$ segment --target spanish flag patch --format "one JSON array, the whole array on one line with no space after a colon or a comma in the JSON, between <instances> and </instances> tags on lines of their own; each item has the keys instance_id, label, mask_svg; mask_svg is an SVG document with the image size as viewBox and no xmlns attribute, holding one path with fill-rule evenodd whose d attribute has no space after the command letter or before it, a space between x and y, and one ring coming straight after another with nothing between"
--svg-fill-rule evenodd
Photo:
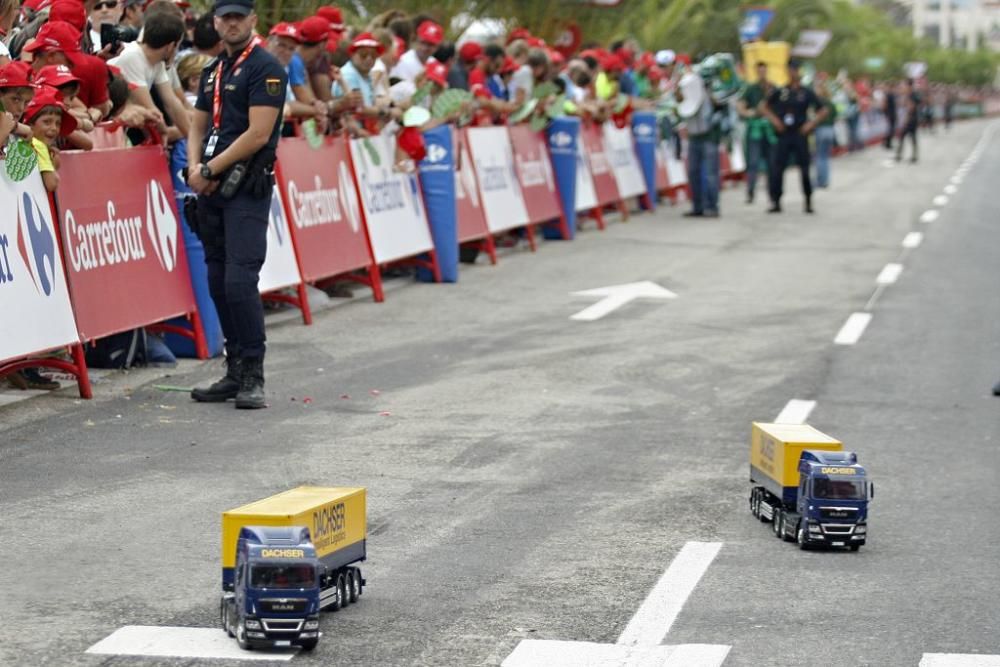
<instances>
[{"instance_id":1,"label":"spanish flag patch","mask_svg":"<svg viewBox=\"0 0 1000 667\"><path fill-rule=\"evenodd\" d=\"M278 78L267 78L265 84L266 82L266 91L269 95L274 96L279 96L281 93L281 80Z\"/></svg>"}]
</instances>

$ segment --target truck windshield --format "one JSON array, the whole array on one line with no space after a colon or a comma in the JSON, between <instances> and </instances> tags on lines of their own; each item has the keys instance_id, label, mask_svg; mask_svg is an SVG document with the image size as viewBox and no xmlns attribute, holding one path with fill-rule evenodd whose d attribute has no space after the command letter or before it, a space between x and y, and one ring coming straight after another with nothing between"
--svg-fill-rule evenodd
<instances>
[{"instance_id":1,"label":"truck windshield","mask_svg":"<svg viewBox=\"0 0 1000 667\"><path fill-rule=\"evenodd\" d=\"M816 478L814 482L813 491L816 499L842 500L864 500L866 496L865 489L865 484L864 480L830 478Z\"/></svg>"},{"instance_id":2,"label":"truck windshield","mask_svg":"<svg viewBox=\"0 0 1000 667\"><path fill-rule=\"evenodd\" d=\"M274 563L255 565L251 568L251 588L260 588L293 589L302 588L311 588L315 586L315 567L308 564L286 564Z\"/></svg>"}]
</instances>

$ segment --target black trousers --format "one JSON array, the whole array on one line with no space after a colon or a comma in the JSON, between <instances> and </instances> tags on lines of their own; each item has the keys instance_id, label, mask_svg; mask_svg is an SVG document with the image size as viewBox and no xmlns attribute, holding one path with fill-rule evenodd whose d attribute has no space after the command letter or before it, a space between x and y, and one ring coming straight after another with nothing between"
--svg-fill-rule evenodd
<instances>
[{"instance_id":1,"label":"black trousers","mask_svg":"<svg viewBox=\"0 0 1000 667\"><path fill-rule=\"evenodd\" d=\"M204 205L200 233L204 247L210 293L217 310L224 336L227 355L231 358L263 358L265 351L265 335L262 303L258 289L259 273L266 256L270 203L270 197L256 198L242 192L228 201L216 193L198 198L199 211Z\"/></svg>"},{"instance_id":2,"label":"black trousers","mask_svg":"<svg viewBox=\"0 0 1000 667\"><path fill-rule=\"evenodd\" d=\"M780 203L784 188L784 172L790 156L794 155L801 175L802 191L806 198L810 198L813 192L810 174L810 157L808 137L801 134L796 130L789 129L779 135L777 144L774 148L773 157L770 173L770 193L773 203Z\"/></svg>"},{"instance_id":3,"label":"black trousers","mask_svg":"<svg viewBox=\"0 0 1000 667\"><path fill-rule=\"evenodd\" d=\"M896 159L901 161L906 137L910 136L912 143L912 159L916 160L918 156L917 127L917 123L912 123L904 126L897 146Z\"/></svg>"}]
</instances>

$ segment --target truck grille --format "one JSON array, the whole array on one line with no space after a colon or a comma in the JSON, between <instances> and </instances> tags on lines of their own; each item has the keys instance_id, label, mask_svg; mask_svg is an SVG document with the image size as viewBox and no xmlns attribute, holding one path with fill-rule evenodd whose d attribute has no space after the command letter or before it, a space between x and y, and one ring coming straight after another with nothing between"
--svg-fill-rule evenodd
<instances>
[{"instance_id":1,"label":"truck grille","mask_svg":"<svg viewBox=\"0 0 1000 667\"><path fill-rule=\"evenodd\" d=\"M308 600L299 598L272 598L259 600L259 605L262 611L268 613L291 614L295 613L304 614L308 606Z\"/></svg>"},{"instance_id":2,"label":"truck grille","mask_svg":"<svg viewBox=\"0 0 1000 667\"><path fill-rule=\"evenodd\" d=\"M278 619L265 619L261 619L266 632L280 632L295 633L299 631L303 624L303 620L299 619L288 620Z\"/></svg>"},{"instance_id":3,"label":"truck grille","mask_svg":"<svg viewBox=\"0 0 1000 667\"><path fill-rule=\"evenodd\" d=\"M822 520L843 521L855 521L857 516L857 509L853 508L825 507L820 507L820 515Z\"/></svg>"}]
</instances>

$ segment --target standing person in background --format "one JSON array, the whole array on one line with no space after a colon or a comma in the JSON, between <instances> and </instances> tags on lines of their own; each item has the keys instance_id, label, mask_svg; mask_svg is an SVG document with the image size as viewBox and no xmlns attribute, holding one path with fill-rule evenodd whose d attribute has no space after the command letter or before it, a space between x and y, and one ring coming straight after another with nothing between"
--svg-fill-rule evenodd
<instances>
[{"instance_id":1,"label":"standing person in background","mask_svg":"<svg viewBox=\"0 0 1000 667\"><path fill-rule=\"evenodd\" d=\"M907 80L904 85L900 96L903 104L903 121L895 158L897 162L902 160L904 144L907 135L911 138L913 151L910 162L916 163L918 159L918 152L917 131L920 118L921 103L920 96L916 91L912 80Z\"/></svg>"},{"instance_id":2,"label":"standing person in background","mask_svg":"<svg viewBox=\"0 0 1000 667\"><path fill-rule=\"evenodd\" d=\"M767 64L761 60L756 66L757 82L747 86L737 102L737 111L746 123L747 149L747 203L753 203L760 165L763 160L765 176L769 179L769 173L773 146L776 140L775 135L770 123L762 114L760 108L772 88L767 78Z\"/></svg>"},{"instance_id":3,"label":"standing person in background","mask_svg":"<svg viewBox=\"0 0 1000 667\"><path fill-rule=\"evenodd\" d=\"M816 86L816 94L826 114L818 124L815 131L816 151L816 185L820 188L829 188L830 176L830 160L835 140L834 123L837 115L835 106L832 100L827 82L825 81Z\"/></svg>"},{"instance_id":4,"label":"standing person in background","mask_svg":"<svg viewBox=\"0 0 1000 667\"><path fill-rule=\"evenodd\" d=\"M203 72L188 141L187 185L197 194L196 207L187 218L196 220L197 233L204 244L210 294L215 304L224 335L227 358L227 374L209 387L193 389L191 397L198 402L222 402L234 397L238 409L266 408L264 385L265 328L258 279L266 255L268 221L274 181L273 166L281 125L281 113L286 97L287 76L279 61L262 46L262 41L255 33L257 22L253 0L215 0L215 25L225 45L225 52Z\"/></svg>"},{"instance_id":5,"label":"standing person in background","mask_svg":"<svg viewBox=\"0 0 1000 667\"><path fill-rule=\"evenodd\" d=\"M714 121L714 103L710 93L699 73L689 69L683 76L677 91L678 102L684 102L684 90L692 94L700 87L702 104L692 117L686 121L689 142L688 149L688 178L691 191L692 209L683 213L683 217L698 217L719 218L719 146L721 138L721 129Z\"/></svg>"},{"instance_id":6,"label":"standing person in background","mask_svg":"<svg viewBox=\"0 0 1000 667\"><path fill-rule=\"evenodd\" d=\"M846 107L844 112L848 134L848 151L853 152L863 150L864 144L860 139L859 129L861 112L859 94L854 82L848 79L844 83L844 87L847 97Z\"/></svg>"},{"instance_id":7,"label":"standing person in background","mask_svg":"<svg viewBox=\"0 0 1000 667\"><path fill-rule=\"evenodd\" d=\"M813 214L812 199L812 186L810 172L810 156L808 138L817 124L827 116L827 109L823 108L815 94L811 89L802 85L799 62L793 60L788 63L789 85L772 92L763 107L763 112L778 133L778 141L771 170L771 181L770 185L772 205L768 212L777 213L782 211L780 203L783 192L783 176L790 156L795 155L801 178L802 190L805 198L804 211ZM810 108L816 112L809 118Z\"/></svg>"},{"instance_id":8,"label":"standing person in background","mask_svg":"<svg viewBox=\"0 0 1000 667\"><path fill-rule=\"evenodd\" d=\"M146 0L122 0L121 9L121 16L119 23L132 27L138 30L142 30L144 19L144 9L146 4Z\"/></svg>"},{"instance_id":9,"label":"standing person in background","mask_svg":"<svg viewBox=\"0 0 1000 667\"><path fill-rule=\"evenodd\" d=\"M884 87L885 101L883 111L888 124L888 128L883 145L887 150L891 150L896 131L898 110L897 109L897 101L895 87L890 81Z\"/></svg>"},{"instance_id":10,"label":"standing person in background","mask_svg":"<svg viewBox=\"0 0 1000 667\"><path fill-rule=\"evenodd\" d=\"M89 13L88 19L89 25L89 38L92 45L92 50L95 54L102 49L102 44L100 34L102 25L116 25L122 12L121 8L119 4L119 0L98 0L92 7Z\"/></svg>"}]
</instances>

